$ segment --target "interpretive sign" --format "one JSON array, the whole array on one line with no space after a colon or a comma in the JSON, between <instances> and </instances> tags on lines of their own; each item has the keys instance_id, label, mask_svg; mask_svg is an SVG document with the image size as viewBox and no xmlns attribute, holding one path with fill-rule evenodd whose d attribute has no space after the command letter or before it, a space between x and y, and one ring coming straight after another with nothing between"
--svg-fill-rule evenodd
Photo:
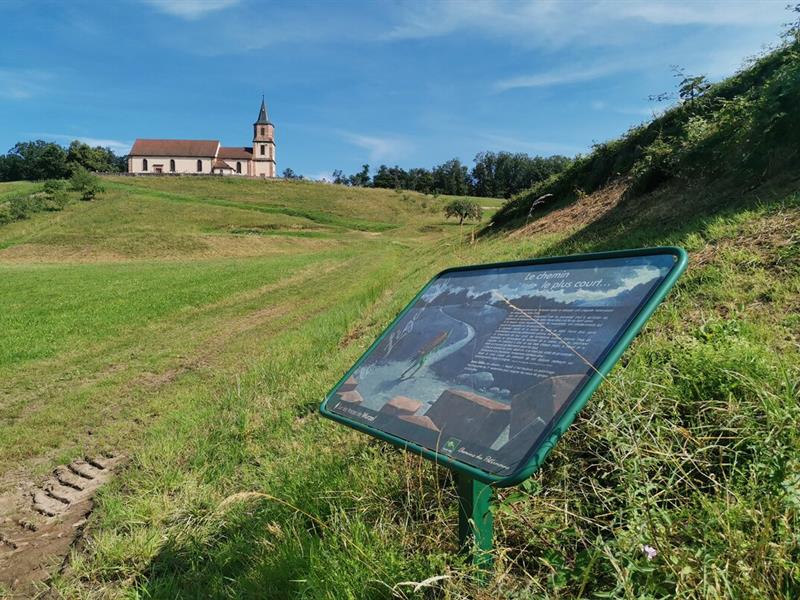
<instances>
[{"instance_id":1,"label":"interpretive sign","mask_svg":"<svg viewBox=\"0 0 800 600\"><path fill-rule=\"evenodd\" d=\"M531 475L685 268L686 252L676 248L655 248L456 268L444 271L432 279L324 399L321 414L435 460L477 480L495 486L512 485Z\"/></svg>"}]
</instances>

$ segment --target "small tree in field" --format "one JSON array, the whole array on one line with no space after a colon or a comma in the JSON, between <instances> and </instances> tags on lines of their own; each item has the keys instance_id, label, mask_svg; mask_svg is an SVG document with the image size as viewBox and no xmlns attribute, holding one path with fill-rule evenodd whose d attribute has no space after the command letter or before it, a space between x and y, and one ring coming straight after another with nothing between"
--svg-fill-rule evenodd
<instances>
[{"instance_id":1,"label":"small tree in field","mask_svg":"<svg viewBox=\"0 0 800 600\"><path fill-rule=\"evenodd\" d=\"M482 207L476 202L465 198L455 200L446 205L444 209L445 218L449 218L454 217L459 218L459 225L463 224L464 221L472 219L476 220L480 220L482 216Z\"/></svg>"},{"instance_id":2,"label":"small tree in field","mask_svg":"<svg viewBox=\"0 0 800 600\"><path fill-rule=\"evenodd\" d=\"M99 178L82 167L79 166L75 168L70 180L70 187L75 191L82 192L81 199L85 201L89 201L94 199L96 194L104 191Z\"/></svg>"},{"instance_id":3,"label":"small tree in field","mask_svg":"<svg viewBox=\"0 0 800 600\"><path fill-rule=\"evenodd\" d=\"M56 211L61 210L65 207L69 200L66 188L66 183L62 180L47 180L44 184L42 190L44 198L44 210Z\"/></svg>"}]
</instances>

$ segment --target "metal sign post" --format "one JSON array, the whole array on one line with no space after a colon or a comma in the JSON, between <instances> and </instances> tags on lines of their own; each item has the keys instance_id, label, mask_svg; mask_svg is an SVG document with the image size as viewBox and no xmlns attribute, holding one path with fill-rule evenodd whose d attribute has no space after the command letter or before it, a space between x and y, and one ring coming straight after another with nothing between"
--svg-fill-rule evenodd
<instances>
[{"instance_id":1,"label":"metal sign post","mask_svg":"<svg viewBox=\"0 0 800 600\"><path fill-rule=\"evenodd\" d=\"M494 488L518 485L535 472L687 266L687 254L680 248L656 248L548 258L447 269L429 282L334 387L319 407L322 415L451 468L459 495L459 546L477 567L487 570L492 566L493 530L492 500Z\"/></svg>"},{"instance_id":2,"label":"metal sign post","mask_svg":"<svg viewBox=\"0 0 800 600\"><path fill-rule=\"evenodd\" d=\"M467 475L453 472L458 494L459 523L458 527L459 545L461 551L467 555L471 563L482 569L489 570L492 564L493 534L493 514L491 507L494 491L492 487L474 479Z\"/></svg>"}]
</instances>

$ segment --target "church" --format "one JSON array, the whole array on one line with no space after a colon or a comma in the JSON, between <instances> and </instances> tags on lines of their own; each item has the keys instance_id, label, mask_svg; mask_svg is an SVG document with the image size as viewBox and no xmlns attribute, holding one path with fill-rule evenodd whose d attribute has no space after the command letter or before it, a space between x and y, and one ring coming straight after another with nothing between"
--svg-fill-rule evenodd
<instances>
[{"instance_id":1,"label":"church","mask_svg":"<svg viewBox=\"0 0 800 600\"><path fill-rule=\"evenodd\" d=\"M257 121L253 125L253 147L223 147L218 140L136 139L128 156L128 172L132 174L185 174L226 175L258 177L276 177L276 169L274 127L267 115L266 105L262 96L262 101Z\"/></svg>"}]
</instances>

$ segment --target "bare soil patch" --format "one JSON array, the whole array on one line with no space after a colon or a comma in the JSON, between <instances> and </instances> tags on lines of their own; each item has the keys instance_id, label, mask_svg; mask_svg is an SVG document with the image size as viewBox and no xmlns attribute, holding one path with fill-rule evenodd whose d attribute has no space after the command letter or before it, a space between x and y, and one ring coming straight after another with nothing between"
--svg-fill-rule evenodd
<instances>
[{"instance_id":1,"label":"bare soil patch","mask_svg":"<svg viewBox=\"0 0 800 600\"><path fill-rule=\"evenodd\" d=\"M595 221L616 206L622 198L629 185L629 181L625 179L620 179L612 182L599 190L576 201L563 208L554 210L513 232L509 237L525 237L537 233L559 233L583 227Z\"/></svg>"},{"instance_id":2,"label":"bare soil patch","mask_svg":"<svg viewBox=\"0 0 800 600\"><path fill-rule=\"evenodd\" d=\"M21 481L14 490L0 497L0 581L15 597L29 597L55 573L63 569L71 548L81 537L86 520L93 508L93 499L98 489L110 479L123 460L122 456L106 456L78 461L57 467L49 477L38 485L30 481Z\"/></svg>"}]
</instances>

